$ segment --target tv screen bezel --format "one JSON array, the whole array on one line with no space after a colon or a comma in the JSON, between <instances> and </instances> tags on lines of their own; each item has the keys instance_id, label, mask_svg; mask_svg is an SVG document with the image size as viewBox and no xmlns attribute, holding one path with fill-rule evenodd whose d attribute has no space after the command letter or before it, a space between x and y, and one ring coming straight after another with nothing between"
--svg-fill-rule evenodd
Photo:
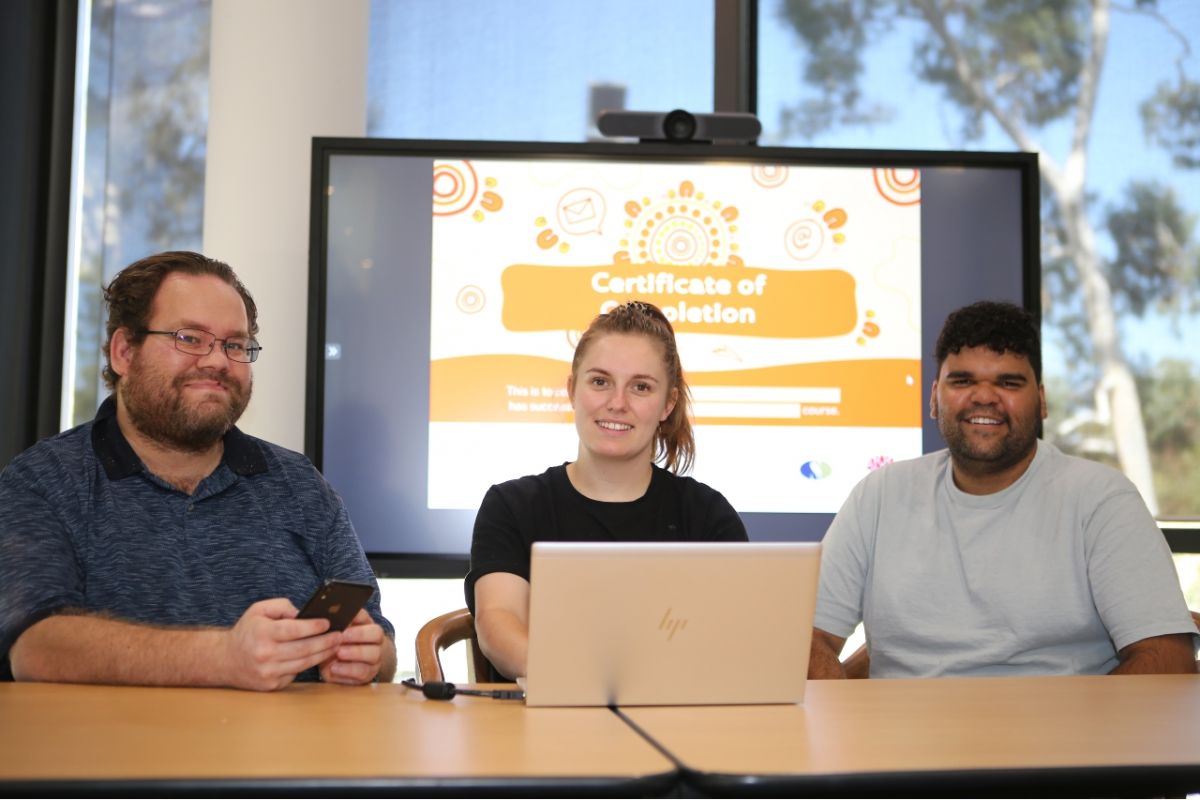
<instances>
[{"instance_id":1,"label":"tv screen bezel","mask_svg":"<svg viewBox=\"0 0 1200 800\"><path fill-rule=\"evenodd\" d=\"M336 156L412 156L445 159L502 158L616 160L640 159L677 162L689 160L767 162L790 165L863 167L1003 169L1015 171L1019 177L1023 240L1021 244L1022 304L1040 321L1041 264L1040 255L1040 178L1036 153L1010 152L807 148L692 143L540 142L314 137L312 149L310 207L307 368L305 395L305 454L319 469L323 469L324 443L326 313L330 164ZM368 556L379 577L433 578L465 575L469 561L466 555L367 551ZM923 402L928 402L928 384L922 387Z\"/></svg>"}]
</instances>

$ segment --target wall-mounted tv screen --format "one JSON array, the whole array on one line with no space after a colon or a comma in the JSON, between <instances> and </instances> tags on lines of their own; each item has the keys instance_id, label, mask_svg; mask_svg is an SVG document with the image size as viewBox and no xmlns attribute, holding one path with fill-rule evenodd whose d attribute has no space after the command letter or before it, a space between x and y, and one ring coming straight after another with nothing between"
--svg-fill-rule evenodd
<instances>
[{"instance_id":1,"label":"wall-mounted tv screen","mask_svg":"<svg viewBox=\"0 0 1200 800\"><path fill-rule=\"evenodd\" d=\"M461 574L465 569L475 511L489 485L575 459L578 444L565 385L575 342L594 316L630 298L653 302L673 321L693 402L697 454L691 475L721 491L742 515L752 539L819 539L852 486L874 468L944 446L927 410L934 338L947 312L977 299L1005 299L1038 311L1038 183L1036 155L1011 153L821 150L697 144L565 144L317 138L314 142L306 448L344 498L364 547L383 574Z\"/></svg>"}]
</instances>

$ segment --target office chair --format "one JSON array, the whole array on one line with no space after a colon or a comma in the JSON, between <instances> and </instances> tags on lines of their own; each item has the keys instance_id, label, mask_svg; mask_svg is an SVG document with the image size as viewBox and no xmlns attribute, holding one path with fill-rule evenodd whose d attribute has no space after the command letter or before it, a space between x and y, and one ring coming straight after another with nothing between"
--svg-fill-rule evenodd
<instances>
[{"instance_id":1,"label":"office chair","mask_svg":"<svg viewBox=\"0 0 1200 800\"><path fill-rule=\"evenodd\" d=\"M1194 623L1197 629L1197 633L1200 633L1200 612L1194 611L1190 611ZM1197 663L1197 671L1200 672L1200 652L1198 652Z\"/></svg>"},{"instance_id":2,"label":"office chair","mask_svg":"<svg viewBox=\"0 0 1200 800\"><path fill-rule=\"evenodd\" d=\"M439 616L424 624L416 635L415 644L418 680L422 682L441 681L445 680L440 658L441 652L448 647L460 641L467 641L470 680L474 682L487 682L492 674L491 665L483 655L476 637L473 617L469 609L463 608Z\"/></svg>"}]
</instances>

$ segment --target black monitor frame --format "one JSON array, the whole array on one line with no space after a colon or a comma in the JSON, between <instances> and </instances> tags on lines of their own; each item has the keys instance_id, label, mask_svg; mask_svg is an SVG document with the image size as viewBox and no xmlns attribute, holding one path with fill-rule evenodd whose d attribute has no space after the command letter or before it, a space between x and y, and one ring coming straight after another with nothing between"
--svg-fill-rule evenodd
<instances>
[{"instance_id":1,"label":"black monitor frame","mask_svg":"<svg viewBox=\"0 0 1200 800\"><path fill-rule=\"evenodd\" d=\"M305 453L320 470L324 462L326 305L330 167L332 157L346 155L406 155L445 159L515 158L580 159L644 159L652 161L717 160L803 165L915 168L934 167L990 168L1017 171L1020 183L1022 302L1040 320L1040 190L1037 154L1028 153L761 147L752 145L712 145L692 143L567 143L411 140L360 138L314 138L311 169L308 333L305 432ZM458 577L466 573L468 561L466 554L367 552L381 577ZM942 446L926 429L924 451ZM923 354L925 361L932 359L930 345ZM922 286L922 304L926 302L928 289ZM922 388L923 400L928 401L928 385Z\"/></svg>"}]
</instances>

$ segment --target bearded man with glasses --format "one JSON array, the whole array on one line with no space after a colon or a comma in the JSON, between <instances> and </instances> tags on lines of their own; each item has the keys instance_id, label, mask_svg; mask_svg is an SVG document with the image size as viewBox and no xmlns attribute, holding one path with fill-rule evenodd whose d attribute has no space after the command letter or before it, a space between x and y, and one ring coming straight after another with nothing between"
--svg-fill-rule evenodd
<instances>
[{"instance_id":1,"label":"bearded man with glasses","mask_svg":"<svg viewBox=\"0 0 1200 800\"><path fill-rule=\"evenodd\" d=\"M331 632L325 619L297 619L297 607L326 578L376 583L341 500L305 457L240 432L235 425L251 399L252 365L260 352L256 304L228 264L191 252L166 252L138 261L119 273L104 292L108 310L105 381L113 391L93 421L43 441L16 457L0 476L0 679L164 685L225 686L262 690L281 688L296 679L353 684L392 679L396 662L393 628L380 612L378 591L344 632Z\"/></svg>"}]
</instances>

